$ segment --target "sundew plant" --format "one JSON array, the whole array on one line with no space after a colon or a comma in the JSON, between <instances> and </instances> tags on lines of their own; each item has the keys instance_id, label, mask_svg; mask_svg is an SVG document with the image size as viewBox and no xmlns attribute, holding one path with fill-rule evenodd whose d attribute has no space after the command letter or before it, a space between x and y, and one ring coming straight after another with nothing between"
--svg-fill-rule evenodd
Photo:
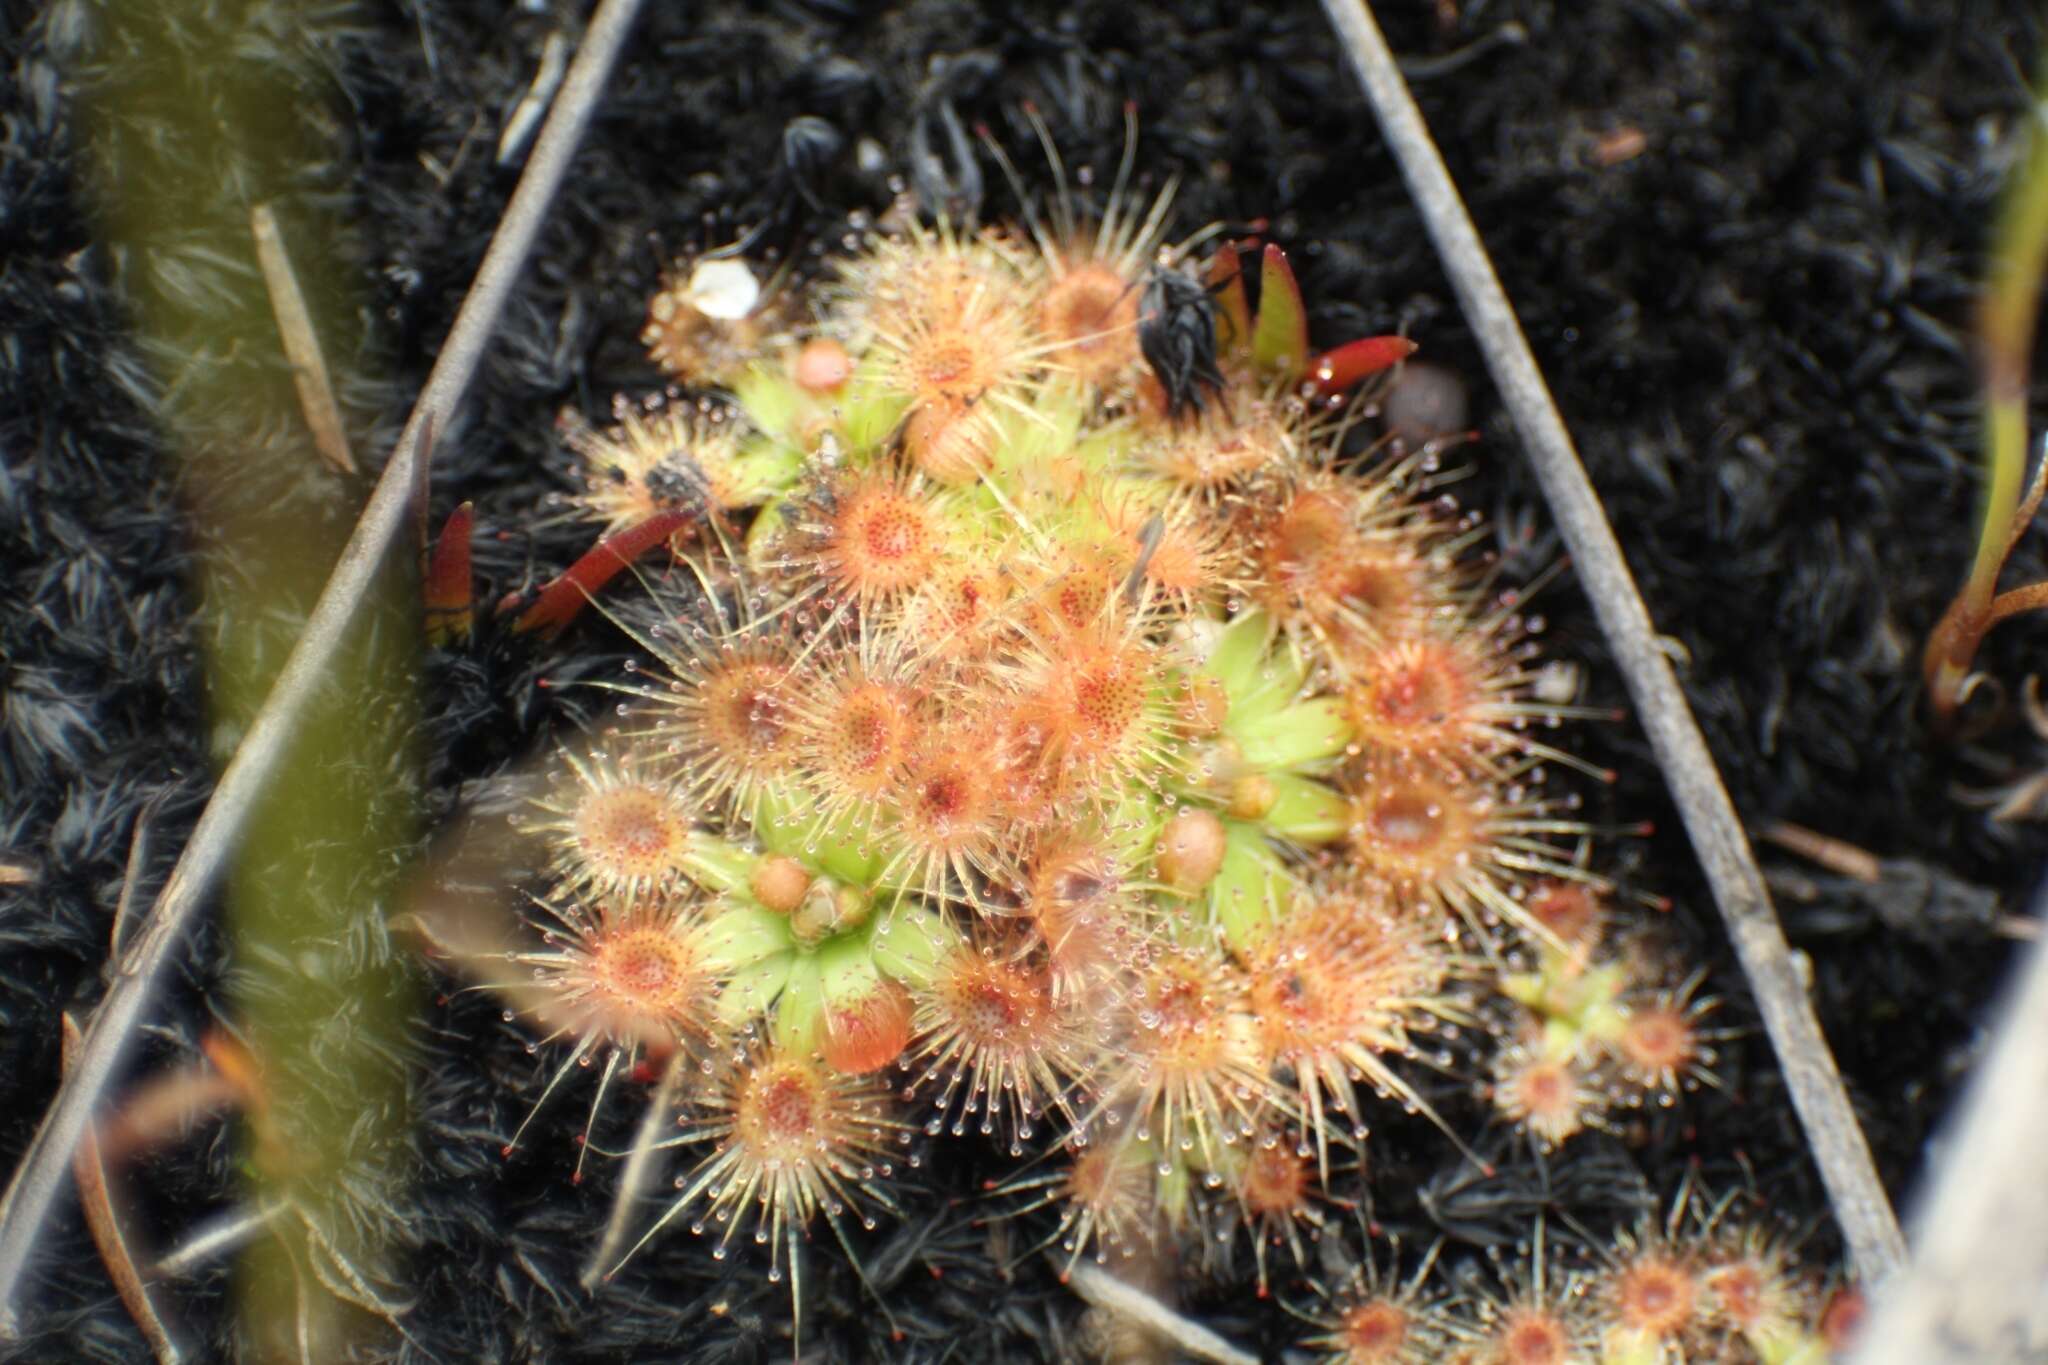
<instances>
[{"instance_id":1,"label":"sundew plant","mask_svg":"<svg viewBox=\"0 0 2048 1365\"><path fill-rule=\"evenodd\" d=\"M649 308L644 343L676 387L656 398L622 397L611 425L564 424L584 477L571 499L600 542L520 623L552 629L590 601L637 641L647 662L610 682L613 720L569 744L515 820L538 873L519 883L531 941L510 953L544 1058L545 1105L580 1090L593 1111L632 1074L670 1074L650 1151L679 1171L637 1239L696 1237L713 1258L753 1241L794 1284L809 1246L853 1257L854 1228L895 1216L928 1144L971 1139L1011 1160L988 1180L992 1215L1015 1216L1061 1265L1248 1240L1261 1292L1301 1270L1330 1220L1365 1200L1376 1115L1419 1114L1478 1164L1429 1096L1466 1088L1541 1149L1714 1079L1713 1001L1636 931L1646 910L1605 882L1576 788L1607 776L1571 754L1568 722L1609 718L1560 695L1524 600L1477 551L1483 529L1449 497L1461 432L1380 435L1376 404L1415 346L1390 336L1311 353L1301 293L1281 249L1207 232L1169 243L1172 193L1134 194L1129 153L1106 194L1077 191L1048 147L1053 186L1013 224L986 227L895 213L813 280L771 282L735 255L681 262ZM1436 1289L1429 1264L1360 1270L1299 1311L1305 1345L1344 1361L1822 1359L1819 1295L1781 1247L1681 1201L1667 1223L1620 1243L1608 1268L1546 1272L1541 1238L1492 1295ZM629 1235L604 1258L609 1273L638 1249Z\"/></svg>"}]
</instances>

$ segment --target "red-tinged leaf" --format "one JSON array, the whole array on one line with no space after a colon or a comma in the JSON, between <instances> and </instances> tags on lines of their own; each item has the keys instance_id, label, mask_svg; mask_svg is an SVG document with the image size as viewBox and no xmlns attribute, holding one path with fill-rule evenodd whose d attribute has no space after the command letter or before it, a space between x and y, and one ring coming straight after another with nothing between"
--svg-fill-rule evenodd
<instances>
[{"instance_id":1,"label":"red-tinged leaf","mask_svg":"<svg viewBox=\"0 0 2048 1365\"><path fill-rule=\"evenodd\" d=\"M455 509L444 522L430 557L423 587L426 633L429 644L441 645L467 641L473 627L473 587L471 545L474 521L474 503L466 502Z\"/></svg>"},{"instance_id":2,"label":"red-tinged leaf","mask_svg":"<svg viewBox=\"0 0 2048 1365\"><path fill-rule=\"evenodd\" d=\"M1252 332L1251 319L1238 251L1235 246L1226 245L1209 259L1207 284L1217 304L1216 323L1219 358L1227 364L1241 364L1249 357Z\"/></svg>"},{"instance_id":3,"label":"red-tinged leaf","mask_svg":"<svg viewBox=\"0 0 2048 1365\"><path fill-rule=\"evenodd\" d=\"M520 634L538 629L552 636L572 621L598 590L647 551L667 541L691 522L690 514L682 511L661 512L631 527L601 540L564 573L546 585L534 602L516 621L513 629Z\"/></svg>"},{"instance_id":4,"label":"red-tinged leaf","mask_svg":"<svg viewBox=\"0 0 2048 1365\"><path fill-rule=\"evenodd\" d=\"M1343 392L1367 377L1384 370L1405 359L1418 349L1415 343L1404 337L1388 335L1365 338L1348 343L1321 354L1309 362L1307 376L1321 396L1329 397Z\"/></svg>"},{"instance_id":5,"label":"red-tinged leaf","mask_svg":"<svg viewBox=\"0 0 2048 1365\"><path fill-rule=\"evenodd\" d=\"M1252 357L1258 370L1291 382L1301 377L1308 359L1308 334L1306 314L1299 286L1285 253L1275 244L1267 243L1262 257L1260 306L1253 330Z\"/></svg>"}]
</instances>

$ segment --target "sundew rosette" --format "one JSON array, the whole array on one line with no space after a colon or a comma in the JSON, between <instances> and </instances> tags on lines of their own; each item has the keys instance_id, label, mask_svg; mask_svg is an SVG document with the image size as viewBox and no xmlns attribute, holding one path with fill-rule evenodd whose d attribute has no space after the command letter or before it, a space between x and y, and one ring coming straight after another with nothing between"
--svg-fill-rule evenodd
<instances>
[{"instance_id":1,"label":"sundew rosette","mask_svg":"<svg viewBox=\"0 0 2048 1365\"><path fill-rule=\"evenodd\" d=\"M1060 1205L1050 1236L1071 1258L1233 1227L1253 1238L1261 1282L1306 1259L1332 1208L1355 1200L1376 1113L1422 1113L1464 1152L1434 1072L1487 1084L1469 1043L1497 1029L1511 1059L1562 1033L1602 1084L1663 1096L1712 1074L1697 991L1601 940L1576 952L1543 897L1604 894L1573 794L1549 775L1603 776L1571 757L1558 722L1592 714L1538 695L1536 631L1513 594L1472 563L1473 520L1448 511L1439 449L1385 449L1346 392L1414 347L1377 337L1311 356L1299 287L1277 247L1257 251L1254 309L1244 242L1197 254L1166 241L1171 194L1137 195L1128 157L1107 195L1091 201L1065 177L1013 227L930 223L872 236L807 289L781 277L734 318L715 280L657 301L649 345L701 392L687 407L621 402L614 427L575 436L590 471L580 504L617 537L636 514L703 510L639 570L643 606L604 605L653 661L615 684L621 715L600 757L565 754L562 780L528 818L558 943L546 980L595 1001L659 974L610 967L601 936L614 925L672 924L691 1010L671 1031L689 1062L673 1139L695 1163L655 1227L756 1228L780 1274L820 1213L856 1249L838 1215L884 1216L912 1165L905 1142L987 1140L1028 1167L988 1181L999 1205ZM570 1044L577 1061L646 1039L594 1006ZM1494 1115L1557 1141L1533 1106L1499 1102Z\"/></svg>"}]
</instances>

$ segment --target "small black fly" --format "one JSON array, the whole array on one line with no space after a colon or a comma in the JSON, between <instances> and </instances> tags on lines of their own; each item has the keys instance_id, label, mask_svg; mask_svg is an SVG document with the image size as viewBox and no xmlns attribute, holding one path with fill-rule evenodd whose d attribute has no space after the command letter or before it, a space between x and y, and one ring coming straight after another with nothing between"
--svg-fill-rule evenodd
<instances>
[{"instance_id":1,"label":"small black fly","mask_svg":"<svg viewBox=\"0 0 2048 1365\"><path fill-rule=\"evenodd\" d=\"M1172 268L1158 267L1147 282L1140 309L1138 336L1141 353L1164 390L1169 418L1177 419L1185 412L1202 410L1204 388L1220 394L1224 381L1217 362L1214 300L1208 290L1198 281Z\"/></svg>"}]
</instances>

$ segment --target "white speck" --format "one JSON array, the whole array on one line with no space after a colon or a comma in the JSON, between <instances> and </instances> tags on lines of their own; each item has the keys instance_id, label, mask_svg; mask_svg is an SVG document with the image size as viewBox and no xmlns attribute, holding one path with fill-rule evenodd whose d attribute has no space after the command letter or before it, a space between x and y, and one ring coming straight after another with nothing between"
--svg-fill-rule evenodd
<instances>
[{"instance_id":1,"label":"white speck","mask_svg":"<svg viewBox=\"0 0 2048 1365\"><path fill-rule=\"evenodd\" d=\"M685 294L694 307L706 317L729 321L744 318L754 310L761 297L761 288L752 271L745 262L734 257L701 262L692 271Z\"/></svg>"}]
</instances>

